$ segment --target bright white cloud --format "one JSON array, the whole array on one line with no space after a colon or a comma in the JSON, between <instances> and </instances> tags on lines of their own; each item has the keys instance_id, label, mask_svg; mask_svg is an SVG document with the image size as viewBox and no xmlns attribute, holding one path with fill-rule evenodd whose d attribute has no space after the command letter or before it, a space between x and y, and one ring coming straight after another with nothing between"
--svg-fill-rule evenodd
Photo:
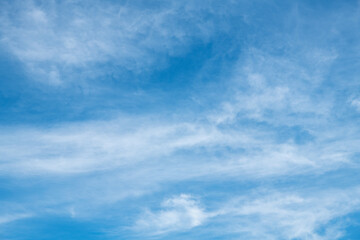
<instances>
[{"instance_id":1,"label":"bright white cloud","mask_svg":"<svg viewBox=\"0 0 360 240\"><path fill-rule=\"evenodd\" d=\"M162 209L158 211L154 212L150 211L145 212L143 216L136 222L135 228L155 235L169 232L183 230L187 230L199 226L204 223L208 216L204 209L200 205L198 201L190 195L182 194L165 200L162 204Z\"/></svg>"},{"instance_id":2,"label":"bright white cloud","mask_svg":"<svg viewBox=\"0 0 360 240\"><path fill-rule=\"evenodd\" d=\"M360 99L354 99L351 101L351 105L355 108L356 108L357 111L360 111Z\"/></svg>"}]
</instances>

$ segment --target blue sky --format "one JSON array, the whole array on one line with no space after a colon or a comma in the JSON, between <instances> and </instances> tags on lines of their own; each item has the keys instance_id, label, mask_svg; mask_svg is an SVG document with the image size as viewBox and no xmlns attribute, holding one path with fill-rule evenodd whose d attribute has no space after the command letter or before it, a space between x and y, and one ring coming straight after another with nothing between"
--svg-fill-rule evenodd
<instances>
[{"instance_id":1,"label":"blue sky","mask_svg":"<svg viewBox=\"0 0 360 240\"><path fill-rule=\"evenodd\" d=\"M179 1L131 1L91 0L37 1L3 0L0 4L0 240L79 240L158 239L287 240L313 240L360 239L360 124L360 11L360 3L356 1L260 1L215 1L211 0Z\"/></svg>"}]
</instances>

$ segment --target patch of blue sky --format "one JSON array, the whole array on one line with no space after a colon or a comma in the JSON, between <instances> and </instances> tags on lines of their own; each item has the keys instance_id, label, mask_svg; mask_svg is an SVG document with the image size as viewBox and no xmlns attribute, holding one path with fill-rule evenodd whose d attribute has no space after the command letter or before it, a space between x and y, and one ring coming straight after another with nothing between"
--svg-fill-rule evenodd
<instances>
[{"instance_id":1,"label":"patch of blue sky","mask_svg":"<svg viewBox=\"0 0 360 240\"><path fill-rule=\"evenodd\" d=\"M0 238L9 239L284 239L357 239L360 203L359 160L359 130L360 104L359 57L360 35L356 30L360 24L358 1L64 1L30 1L2 1L0 7Z\"/></svg>"}]
</instances>

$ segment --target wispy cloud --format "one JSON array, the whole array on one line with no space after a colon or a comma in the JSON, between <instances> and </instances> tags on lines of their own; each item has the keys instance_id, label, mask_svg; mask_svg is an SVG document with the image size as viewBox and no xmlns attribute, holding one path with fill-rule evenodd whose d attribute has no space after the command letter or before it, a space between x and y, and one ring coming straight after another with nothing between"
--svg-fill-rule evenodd
<instances>
[{"instance_id":1,"label":"wispy cloud","mask_svg":"<svg viewBox=\"0 0 360 240\"><path fill-rule=\"evenodd\" d=\"M150 165L161 162L165 168L169 164L173 164L170 159L175 157L181 160L184 167L189 163L190 159L195 158L191 163L196 165L203 166L208 170L233 172L237 169L250 175L286 174L295 166L300 167L299 171L307 169L317 169L322 171L333 165L349 162L348 154L355 150L355 142L344 149L339 146L329 149L329 142L326 150L318 148L326 143L327 139L321 135L315 137L325 138L315 143L302 145L289 141L279 143L275 132L271 130L260 131L255 128L237 129L230 130L210 122L198 124L189 122L151 122L138 126L135 119L130 118L126 120L121 119L66 125L50 129L32 129L25 128L14 131L4 129L1 139L2 145L0 149L2 156L1 168L7 172L16 174L18 171L24 174L64 174L94 172L134 166L143 161ZM210 154L220 149L224 154L219 159ZM201 174L208 172L204 170Z\"/></svg>"},{"instance_id":2,"label":"wispy cloud","mask_svg":"<svg viewBox=\"0 0 360 240\"><path fill-rule=\"evenodd\" d=\"M68 124L54 128L41 129L25 128L15 130L11 128L3 129L1 139L1 158L0 169L7 177L25 179L31 178L47 179L57 182L57 178L64 178L70 181L57 183L55 188L45 188L46 196L39 199L35 195L31 198L39 200L26 203L26 208L39 214L45 209L69 215L74 218L85 216L90 217L98 213L93 209L100 209L108 205L134 197L139 197L159 191L169 183L189 181L201 178L212 180L253 181L260 179L267 181L273 178L283 178L308 175L321 175L331 171L358 165L352 157L358 146L358 140L347 138L347 143L343 144L343 132L332 133L329 137L341 140L329 142L329 138L319 134L319 139L303 144L298 144L292 141L278 142L276 135L273 131L248 128L233 129L233 124L226 126L202 120L200 124L185 122L168 122L164 120L142 122L137 119L123 117L112 121L99 121L77 124ZM168 207L178 209L178 201L169 201ZM183 196L185 203L192 203L191 197ZM159 225L159 232L167 230Z\"/></svg>"},{"instance_id":3,"label":"wispy cloud","mask_svg":"<svg viewBox=\"0 0 360 240\"><path fill-rule=\"evenodd\" d=\"M4 51L26 69L26 77L46 84L25 83L35 87L24 98L15 86L13 97L8 97L7 78L0 92L0 102L5 109L42 118L43 114L55 114L53 122L36 121L21 125L13 123L11 118L0 124L0 192L1 198L0 224L15 224L17 219L29 217L66 217L73 221L94 220L104 234L116 229L115 239L144 236L162 239L176 238L186 233L189 239L233 238L252 239L301 239L320 240L339 239L346 234L347 216L359 211L359 183L355 173L359 167L360 128L357 123L360 104L355 60L359 37L353 30L359 25L358 7L344 2L339 8L320 4L285 2L281 3L258 1L253 2L231 1L221 4L216 1L90 1L3 1L0 5L0 45ZM49 90L39 101L49 105L48 96L56 91L59 101L66 100L77 111L87 99L86 94L73 93L73 85L83 90L90 85L94 92L106 90L87 103L89 112L73 121L65 121L55 107L45 113L42 108L34 113L19 106L25 101L36 108L38 102L30 100ZM122 85L109 83L123 78L124 73L130 73L135 84L118 92ZM138 97L146 96L150 103L144 107L128 98L122 106L121 100L139 93ZM102 107L94 101L110 103L112 113L103 108L101 116L92 114ZM104 228L101 222L111 223Z\"/></svg>"},{"instance_id":4,"label":"wispy cloud","mask_svg":"<svg viewBox=\"0 0 360 240\"><path fill-rule=\"evenodd\" d=\"M0 215L0 225L3 224L9 223L17 220L31 217L31 215L29 214L10 214L8 215Z\"/></svg>"},{"instance_id":5,"label":"wispy cloud","mask_svg":"<svg viewBox=\"0 0 360 240\"><path fill-rule=\"evenodd\" d=\"M204 21L201 16L208 14L215 14L198 7L195 3L187 2L181 3L174 1L162 2L153 6L144 7L135 3L114 3L110 4L103 1L92 1L82 4L71 1L51 1L41 4L37 1L17 1L11 3L5 1L1 4L2 8L1 15L1 43L24 64L32 77L36 80L56 85L72 80L79 83L85 79L98 77L103 74L101 66L109 64L115 67L137 72L160 68L164 65L164 57L181 54L187 50L189 44L195 41L206 41L213 35L215 21Z\"/></svg>"},{"instance_id":6,"label":"wispy cloud","mask_svg":"<svg viewBox=\"0 0 360 240\"><path fill-rule=\"evenodd\" d=\"M162 203L162 209L156 212L146 211L141 218L137 220L135 228L141 231L144 231L149 234L156 235L174 231L185 230L193 228L202 224L208 217L206 212L202 208L197 200L190 195L185 194L181 194L181 195L167 199Z\"/></svg>"},{"instance_id":7,"label":"wispy cloud","mask_svg":"<svg viewBox=\"0 0 360 240\"><path fill-rule=\"evenodd\" d=\"M338 239L343 236L343 231L346 226L346 222L336 220L350 213L359 209L360 203L358 200L359 190L350 188L342 190L323 190L315 194L311 192L305 193L295 193L287 192L281 193L273 192L257 194L250 196L232 200L220 213L225 215L221 221L232 222L231 226L232 230L251 239L256 239L260 238L267 239L276 239L280 238L287 239ZM252 223L256 220L257 224Z\"/></svg>"},{"instance_id":8,"label":"wispy cloud","mask_svg":"<svg viewBox=\"0 0 360 240\"><path fill-rule=\"evenodd\" d=\"M355 108L356 108L357 111L360 111L360 99L354 99L351 101L351 105Z\"/></svg>"},{"instance_id":9,"label":"wispy cloud","mask_svg":"<svg viewBox=\"0 0 360 240\"><path fill-rule=\"evenodd\" d=\"M163 208L157 212L146 211L135 223L135 228L142 231L145 234L152 234L161 235L170 233L176 231L189 229L201 225L205 230L207 224L216 224L212 234L217 235L225 232L235 234L240 237L245 237L248 239L322 239L338 239L343 236L347 223L341 219L349 213L359 210L360 206L358 187L340 190L336 189L330 189L315 193L309 192L280 192L268 190L258 190L245 196L235 197L226 202L219 205L219 208L211 211L206 211L198 206L196 201L192 200L190 196L183 194L179 196L165 200L162 204Z\"/></svg>"},{"instance_id":10,"label":"wispy cloud","mask_svg":"<svg viewBox=\"0 0 360 240\"><path fill-rule=\"evenodd\" d=\"M331 109L334 103L333 96L329 93L317 98L316 96L325 77L336 58L336 52L319 49L314 50L312 49L307 51L315 51L314 55L307 59L309 65L313 64L317 66L315 69L305 66L303 62L289 57L273 56L261 50L255 49L248 49L238 61L233 70L229 82L229 94L222 104L222 110L212 116L212 119L219 123L230 121L237 121L245 118L257 121L265 121L271 124L282 125L294 125L298 124L303 125L308 123L313 124L319 123L327 119L331 113ZM315 118L320 122L314 122ZM296 51L292 54L299 54ZM322 53L316 54L316 51ZM310 54L306 52L304 55Z\"/></svg>"}]
</instances>

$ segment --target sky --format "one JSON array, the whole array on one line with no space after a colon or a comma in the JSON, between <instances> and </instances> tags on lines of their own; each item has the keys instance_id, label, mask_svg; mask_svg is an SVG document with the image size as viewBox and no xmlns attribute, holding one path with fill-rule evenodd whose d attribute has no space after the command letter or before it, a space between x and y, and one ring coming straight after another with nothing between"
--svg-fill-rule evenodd
<instances>
[{"instance_id":1,"label":"sky","mask_svg":"<svg viewBox=\"0 0 360 240\"><path fill-rule=\"evenodd\" d=\"M360 2L349 0L246 0L149 0L1 0L0 5L0 240L7 240L221 240L360 240L360 42Z\"/></svg>"}]
</instances>

